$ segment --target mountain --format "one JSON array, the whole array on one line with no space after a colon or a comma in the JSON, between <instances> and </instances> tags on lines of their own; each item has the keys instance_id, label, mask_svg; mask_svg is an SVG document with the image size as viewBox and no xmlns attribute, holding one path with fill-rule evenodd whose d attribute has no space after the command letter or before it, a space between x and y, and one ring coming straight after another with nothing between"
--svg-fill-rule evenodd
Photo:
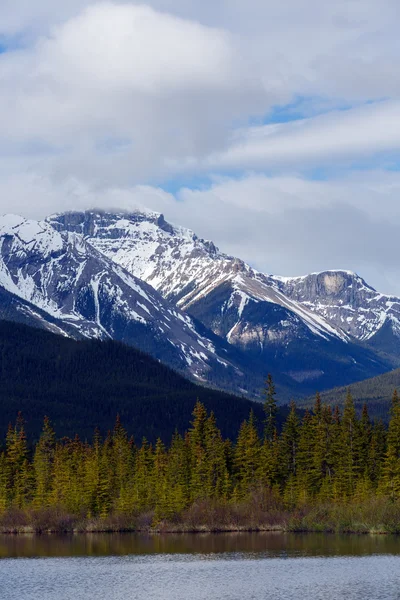
<instances>
[{"instance_id":1,"label":"mountain","mask_svg":"<svg viewBox=\"0 0 400 600\"><path fill-rule=\"evenodd\" d=\"M339 384L345 384L387 371L393 366L394 357L383 348L366 347L363 339L342 326L342 320L333 318L334 311L317 311L317 302L309 302L290 287L289 281L258 272L240 259L223 254L212 242L203 240L190 230L169 224L162 215L150 211L112 212L93 210L52 215L47 221L58 231L79 234L100 252L132 274L145 281L164 296L247 357L254 371L264 373L268 370L281 377L288 393L297 395L317 388L324 389Z\"/></svg>"},{"instance_id":2,"label":"mountain","mask_svg":"<svg viewBox=\"0 0 400 600\"><path fill-rule=\"evenodd\" d=\"M300 303L313 313L322 317L334 327L338 328L351 338L365 342L384 351L400 356L400 299L377 292L374 288L369 285L358 275L349 271L342 271L327 271L294 278L274 277L279 289L287 296Z\"/></svg>"},{"instance_id":3,"label":"mountain","mask_svg":"<svg viewBox=\"0 0 400 600\"><path fill-rule=\"evenodd\" d=\"M118 340L142 349L175 368L200 380L215 379L222 385L223 381L234 381L237 376L241 382L239 371L227 359L227 351L221 348L221 356L213 342L206 337L204 326L200 334L192 319L165 299L149 285L138 279L97 250L80 235L66 231L58 232L48 223L29 220L16 216L8 215L0 218L0 313L12 304L13 310L9 310L6 318L40 326L54 331L59 326L59 332L77 338L81 337Z\"/></svg>"},{"instance_id":4,"label":"mountain","mask_svg":"<svg viewBox=\"0 0 400 600\"><path fill-rule=\"evenodd\" d=\"M27 325L67 337L71 337L75 339L81 339L85 336L80 335L76 329L61 320L54 317L30 303L12 293L0 285L0 320L10 321Z\"/></svg>"},{"instance_id":5,"label":"mountain","mask_svg":"<svg viewBox=\"0 0 400 600\"><path fill-rule=\"evenodd\" d=\"M24 325L0 320L0 437L4 437L8 423L14 422L18 411L22 411L28 434L35 440L39 435L45 414L51 419L58 435L80 435L82 439L92 438L95 427L99 427L103 436L113 427L117 413L128 430L139 442L144 435L154 443L158 436L168 442L176 428L182 433L187 428L196 400L200 399L209 411L213 411L224 436L235 438L242 421L247 418L252 409L262 427L263 409L259 403L194 384L146 354L118 342L94 340L77 341ZM287 410L281 410L280 421L286 416Z\"/></svg>"},{"instance_id":6,"label":"mountain","mask_svg":"<svg viewBox=\"0 0 400 600\"><path fill-rule=\"evenodd\" d=\"M313 332L324 337L333 336L345 340L343 333L301 305L282 294L272 278L256 271L239 259L221 253L212 242L198 238L191 230L170 225L160 213L142 211L111 213L100 211L87 211L80 213L73 212L50 216L47 220L57 231L68 231L80 234L102 253L134 275L150 284L166 298L172 300L186 310L196 305L213 291L225 284L229 286L231 293L225 311L234 307L239 318L248 302L267 302L286 308L293 313ZM240 333L231 328L226 335L228 342L240 337Z\"/></svg>"}]
</instances>

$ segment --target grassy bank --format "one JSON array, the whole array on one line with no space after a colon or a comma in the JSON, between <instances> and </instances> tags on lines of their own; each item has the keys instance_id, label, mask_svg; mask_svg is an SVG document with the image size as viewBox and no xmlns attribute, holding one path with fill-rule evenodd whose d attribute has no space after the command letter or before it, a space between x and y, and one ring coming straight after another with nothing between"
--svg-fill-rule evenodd
<instances>
[{"instance_id":1,"label":"grassy bank","mask_svg":"<svg viewBox=\"0 0 400 600\"><path fill-rule=\"evenodd\" d=\"M36 533L58 533L128 532L165 533L266 531L301 532L400 534L400 502L394 502L386 498L374 498L364 502L340 504L330 503L314 505L307 505L291 510L279 505L266 507L259 504L256 499L240 504L220 503L207 501L194 503L191 507L169 519L158 520L154 511L138 514L115 514L103 519L86 517L82 515L72 515L65 511L57 508L36 510L9 510L0 516L0 533L5 534Z\"/></svg>"}]
</instances>

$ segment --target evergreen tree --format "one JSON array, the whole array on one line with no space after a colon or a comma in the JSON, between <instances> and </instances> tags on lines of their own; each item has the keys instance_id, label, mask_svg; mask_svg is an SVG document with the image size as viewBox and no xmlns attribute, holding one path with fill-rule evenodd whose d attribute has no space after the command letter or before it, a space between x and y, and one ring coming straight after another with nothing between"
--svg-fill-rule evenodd
<instances>
[{"instance_id":1,"label":"evergreen tree","mask_svg":"<svg viewBox=\"0 0 400 600\"><path fill-rule=\"evenodd\" d=\"M227 465L226 447L220 431L217 426L214 414L212 412L206 421L205 430L205 454L206 470L205 493L208 498L222 499L227 500L230 488L230 480Z\"/></svg>"},{"instance_id":2,"label":"evergreen tree","mask_svg":"<svg viewBox=\"0 0 400 600\"><path fill-rule=\"evenodd\" d=\"M271 374L268 374L265 384L264 394L265 398L264 406L265 420L265 438L270 442L273 440L276 427L277 404L275 396L276 396L276 392L274 383Z\"/></svg>"},{"instance_id":3,"label":"evergreen tree","mask_svg":"<svg viewBox=\"0 0 400 600\"><path fill-rule=\"evenodd\" d=\"M298 499L300 503L305 503L312 499L315 493L314 484L314 456L315 434L313 423L313 418L310 413L306 411L299 430L297 457L297 477Z\"/></svg>"},{"instance_id":4,"label":"evergreen tree","mask_svg":"<svg viewBox=\"0 0 400 600\"><path fill-rule=\"evenodd\" d=\"M206 489L207 475L206 446L206 428L208 416L205 407L201 402L197 401L193 413L193 419L188 434L190 449L190 470L191 474L190 489L191 500L193 501L200 498L204 498L207 493Z\"/></svg>"},{"instance_id":5,"label":"evergreen tree","mask_svg":"<svg viewBox=\"0 0 400 600\"><path fill-rule=\"evenodd\" d=\"M133 448L134 447L133 440L129 440L126 431L122 425L118 414L112 435L111 442L111 450L110 454L113 484L113 491L115 499L115 508L120 512L129 512L133 510L132 495L133 483L131 479L134 461Z\"/></svg>"},{"instance_id":6,"label":"evergreen tree","mask_svg":"<svg viewBox=\"0 0 400 600\"><path fill-rule=\"evenodd\" d=\"M105 518L113 514L137 515L148 511L154 514L154 523L177 518L193 503L200 500L213 505L257 501L260 506L265 506L263 498L272 498L291 509L312 502L364 502L378 493L397 502L400 497L400 400L396 391L393 395L390 424L387 432L382 421L372 424L365 405L359 420L350 392L348 393L342 416L337 406L333 414L330 407L322 403L318 393L312 414L307 411L300 422L294 402L279 435L276 426L271 439L267 434L260 440L254 412L241 425L235 445L223 438L213 413L208 414L202 403L196 402L190 427L184 437L175 432L168 447L159 438L154 448L144 438L139 449L128 436L118 416L113 430L103 440L96 430L92 443L82 442L78 436L57 441L49 420L45 418L40 438L31 455L28 450L23 418L18 415L15 425L8 428L4 451L0 453L0 514L10 509L43 509L54 507L82 518Z\"/></svg>"},{"instance_id":7,"label":"evergreen tree","mask_svg":"<svg viewBox=\"0 0 400 600\"><path fill-rule=\"evenodd\" d=\"M28 461L28 450L23 418L21 413L19 413L14 428L10 424L7 432L6 441L5 478L7 482L6 487L6 505L20 508L24 508L28 501L32 482L32 474L30 465Z\"/></svg>"},{"instance_id":8,"label":"evergreen tree","mask_svg":"<svg viewBox=\"0 0 400 600\"><path fill-rule=\"evenodd\" d=\"M393 499L400 496L400 400L396 389L392 397L391 417L387 437L387 449L386 456L383 468L383 475L382 486L385 492Z\"/></svg>"},{"instance_id":9,"label":"evergreen tree","mask_svg":"<svg viewBox=\"0 0 400 600\"><path fill-rule=\"evenodd\" d=\"M281 474L284 485L286 481L284 497L287 504L292 505L296 504L298 497L298 487L296 478L298 465L299 426L295 403L291 401L291 410L283 427L281 439Z\"/></svg>"},{"instance_id":10,"label":"evergreen tree","mask_svg":"<svg viewBox=\"0 0 400 600\"><path fill-rule=\"evenodd\" d=\"M373 489L376 490L381 479L383 466L386 452L386 430L382 420L375 423L372 429L370 448L368 454L368 463L367 467L368 477L371 482Z\"/></svg>"},{"instance_id":11,"label":"evergreen tree","mask_svg":"<svg viewBox=\"0 0 400 600\"><path fill-rule=\"evenodd\" d=\"M338 455L338 464L336 478L336 492L339 498L350 498L354 493L358 479L360 475L362 466L361 458L362 442L359 423L357 418L353 398L348 390L344 408L341 426L340 443Z\"/></svg>"},{"instance_id":12,"label":"evergreen tree","mask_svg":"<svg viewBox=\"0 0 400 600\"><path fill-rule=\"evenodd\" d=\"M45 417L41 436L36 446L33 461L33 466L35 481L34 505L37 507L45 507L49 506L52 489L55 450L56 448L55 433L51 426L49 419Z\"/></svg>"},{"instance_id":13,"label":"evergreen tree","mask_svg":"<svg viewBox=\"0 0 400 600\"><path fill-rule=\"evenodd\" d=\"M175 431L168 454L167 467L167 472L166 476L169 493L168 516L173 516L181 512L184 508L188 506L190 498L190 464L191 460L190 451L190 444L188 439L185 440Z\"/></svg>"},{"instance_id":14,"label":"evergreen tree","mask_svg":"<svg viewBox=\"0 0 400 600\"><path fill-rule=\"evenodd\" d=\"M248 421L244 421L240 429L235 450L234 459L234 464L236 476L235 497L238 499L244 499L248 494L252 486L256 484L260 476L260 452L261 448L253 412L251 412Z\"/></svg>"}]
</instances>

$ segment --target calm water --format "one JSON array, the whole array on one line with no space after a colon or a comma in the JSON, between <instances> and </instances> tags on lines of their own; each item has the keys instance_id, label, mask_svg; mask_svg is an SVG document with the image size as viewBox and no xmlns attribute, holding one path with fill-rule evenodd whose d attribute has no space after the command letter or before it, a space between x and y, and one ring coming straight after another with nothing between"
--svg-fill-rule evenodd
<instances>
[{"instance_id":1,"label":"calm water","mask_svg":"<svg viewBox=\"0 0 400 600\"><path fill-rule=\"evenodd\" d=\"M400 538L385 536L351 536L252 534L191 535L146 537L129 534L107 535L63 536L0 536L0 600L123 600L127 599L154 600L338 600L342 599L373 600L400 599Z\"/></svg>"}]
</instances>

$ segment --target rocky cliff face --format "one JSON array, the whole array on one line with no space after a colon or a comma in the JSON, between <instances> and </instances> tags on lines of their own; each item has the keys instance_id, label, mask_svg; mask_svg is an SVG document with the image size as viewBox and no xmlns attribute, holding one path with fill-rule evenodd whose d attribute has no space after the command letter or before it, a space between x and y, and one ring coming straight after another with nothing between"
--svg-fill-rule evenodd
<instances>
[{"instance_id":1,"label":"rocky cliff face","mask_svg":"<svg viewBox=\"0 0 400 600\"><path fill-rule=\"evenodd\" d=\"M296 278L275 278L279 288L284 294L305 306L311 311L320 315L334 326L341 329L349 336L361 341L367 341L374 337L385 324L390 325L394 334L400 338L400 299L379 293L356 274L348 271L327 271Z\"/></svg>"}]
</instances>

